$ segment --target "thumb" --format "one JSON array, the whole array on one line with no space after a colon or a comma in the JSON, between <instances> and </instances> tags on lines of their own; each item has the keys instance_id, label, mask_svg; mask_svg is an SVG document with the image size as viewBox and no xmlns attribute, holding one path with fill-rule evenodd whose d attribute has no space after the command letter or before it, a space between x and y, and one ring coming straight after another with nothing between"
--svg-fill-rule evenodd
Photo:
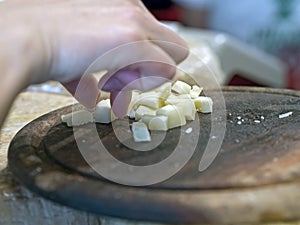
<instances>
[{"instance_id":1,"label":"thumb","mask_svg":"<svg viewBox=\"0 0 300 225\"><path fill-rule=\"evenodd\" d=\"M98 82L96 78L92 75L86 75L82 77L71 81L63 83L64 87L83 105L88 108L94 108L98 101L100 96L100 91L98 87Z\"/></svg>"}]
</instances>

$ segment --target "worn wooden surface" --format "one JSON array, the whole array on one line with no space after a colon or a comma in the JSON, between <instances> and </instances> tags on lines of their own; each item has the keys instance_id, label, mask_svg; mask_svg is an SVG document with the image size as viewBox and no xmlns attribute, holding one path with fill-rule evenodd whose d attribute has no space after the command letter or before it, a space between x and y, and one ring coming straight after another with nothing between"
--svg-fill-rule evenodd
<instances>
[{"instance_id":1,"label":"worn wooden surface","mask_svg":"<svg viewBox=\"0 0 300 225\"><path fill-rule=\"evenodd\" d=\"M115 134L115 129L110 125L103 125L97 124L97 128L101 141L113 155L122 161L134 165L147 165L156 163L169 156L178 144L181 132L191 127L194 131L183 137L188 139L186 145L192 147L195 139L199 138L199 142L193 158L190 163L168 181L155 185L155 187L189 189L205 189L251 187L294 181L300 178L300 97L281 93L268 93L262 89L257 92L247 92L248 88L241 91L223 91L226 101L226 131L222 146L222 150L208 169L200 174L198 170L199 161L206 147L208 139L215 140L219 137L212 137L211 130L211 123L213 114L198 114L200 124L189 122L183 127L169 130L163 142L151 151L129 151L128 147L120 142ZM65 124L59 123L50 130L45 138L45 150L53 159L72 170L101 178L97 173L90 169L77 147L72 128L68 128ZM99 137L92 134L91 126L82 127L82 134L86 142L95 144ZM127 121L115 121L114 127L125 126ZM152 131L153 140L162 133ZM132 138L129 134L127 144L134 145ZM293 114L284 118L279 118L279 116L289 112ZM218 100L214 100L216 113L218 106ZM94 161L97 161L97 154L93 154ZM198 133L196 129L198 125L202 127ZM224 121L219 120L220 128Z\"/></svg>"},{"instance_id":2,"label":"worn wooden surface","mask_svg":"<svg viewBox=\"0 0 300 225\"><path fill-rule=\"evenodd\" d=\"M4 126L2 127L0 135L0 165L1 169L0 174L0 225L27 225L36 224L51 225L55 224L62 225L69 225L73 224L80 225L85 224L92 225L96 225L100 224L100 220L98 216L93 215L75 210L49 201L34 194L21 186L15 179L9 170L6 168L7 164L7 151L10 141L17 132L21 128L32 120L50 111L69 104L73 101L73 97L52 94L27 92L19 95L12 108Z\"/></svg>"},{"instance_id":3,"label":"worn wooden surface","mask_svg":"<svg viewBox=\"0 0 300 225\"><path fill-rule=\"evenodd\" d=\"M37 195L32 192L19 183L7 168L7 153L10 142L16 133L24 126L40 116L58 108L71 104L73 102L73 98L69 96L54 94L39 92L25 92L19 95L10 111L5 123L0 132L0 224L3 225L87 225L130 225L134 224L153 225L146 222L140 223L108 217L104 217L81 211L55 203ZM41 91L40 88L33 88L33 91Z\"/></svg>"},{"instance_id":4,"label":"worn wooden surface","mask_svg":"<svg viewBox=\"0 0 300 225\"><path fill-rule=\"evenodd\" d=\"M224 92L227 105L227 131L221 151L215 161L206 171L199 173L196 167L198 161L193 160L179 173L171 179L150 188L133 188L112 184L98 177L88 166L81 157L72 138L72 130L59 123L59 115L68 112L71 108L66 108L52 113L32 123L20 133L18 138L13 141L17 152L22 149L22 153L12 154L12 162L17 162L14 171L31 189L51 199L79 208L111 215L138 219L177 222L222 223L238 223L242 222L255 223L286 220L296 220L300 218L300 187L299 178L300 171L299 150L300 142L299 93L286 91L265 89L241 89L231 88ZM121 151L113 153L131 163L142 163L145 158L134 154L129 156L124 153L125 146L117 145L109 126L103 126L98 129L103 132L102 137L107 139L107 146L119 146ZM211 118L207 115L199 119L203 122L204 134L209 133L209 122ZM173 141L172 136L176 135L176 129L169 132L174 134L167 138L166 148L159 149L168 153L168 146L172 146ZM202 147L208 139L205 135L199 139L198 154L204 153ZM279 118L287 112L293 112L290 116ZM153 160L157 157L154 152L154 156L147 157ZM40 141L46 141L41 149ZM96 179L90 177L94 175Z\"/></svg>"}]
</instances>

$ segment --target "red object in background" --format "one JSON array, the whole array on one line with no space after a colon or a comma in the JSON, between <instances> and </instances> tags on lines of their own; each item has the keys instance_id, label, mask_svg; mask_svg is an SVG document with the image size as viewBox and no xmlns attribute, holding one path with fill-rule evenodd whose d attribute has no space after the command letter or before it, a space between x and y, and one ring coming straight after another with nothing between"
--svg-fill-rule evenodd
<instances>
[{"instance_id":1,"label":"red object in background","mask_svg":"<svg viewBox=\"0 0 300 225\"><path fill-rule=\"evenodd\" d=\"M181 14L180 10L181 11L179 7L175 5L174 5L167 9L150 9L150 11L158 20L173 21L179 21L179 19Z\"/></svg>"},{"instance_id":2,"label":"red object in background","mask_svg":"<svg viewBox=\"0 0 300 225\"><path fill-rule=\"evenodd\" d=\"M288 88L298 90L300 90L300 68L291 68L289 72Z\"/></svg>"},{"instance_id":3,"label":"red object in background","mask_svg":"<svg viewBox=\"0 0 300 225\"><path fill-rule=\"evenodd\" d=\"M290 46L292 47L284 47L286 48L280 50L278 56L279 54L279 58L283 61L286 62L289 68L288 75L288 84L287 88L293 89L300 90L300 51L299 47L295 46Z\"/></svg>"},{"instance_id":4,"label":"red object in background","mask_svg":"<svg viewBox=\"0 0 300 225\"><path fill-rule=\"evenodd\" d=\"M300 52L298 48L290 47L279 51L280 53L278 54L281 59L288 64L289 68L289 73L287 74L288 78L288 83L286 88L300 90ZM181 10L178 6L174 5L166 9L150 9L151 13L159 20L172 21L180 21L181 15ZM266 85L263 85L255 82L245 78L239 74L235 74L227 85L244 86L258 86L262 87Z\"/></svg>"},{"instance_id":5,"label":"red object in background","mask_svg":"<svg viewBox=\"0 0 300 225\"><path fill-rule=\"evenodd\" d=\"M264 85L259 84L255 82L245 78L241 75L237 74L235 74L232 78L227 85L242 86L254 86L263 87Z\"/></svg>"},{"instance_id":6,"label":"red object in background","mask_svg":"<svg viewBox=\"0 0 300 225\"><path fill-rule=\"evenodd\" d=\"M181 17L181 10L178 6L174 5L166 9L150 9L150 11L158 20L173 21L179 21ZM237 75L234 75L230 82L227 84L226 85L246 86L263 86L259 84L247 79L240 75L236 74Z\"/></svg>"}]
</instances>

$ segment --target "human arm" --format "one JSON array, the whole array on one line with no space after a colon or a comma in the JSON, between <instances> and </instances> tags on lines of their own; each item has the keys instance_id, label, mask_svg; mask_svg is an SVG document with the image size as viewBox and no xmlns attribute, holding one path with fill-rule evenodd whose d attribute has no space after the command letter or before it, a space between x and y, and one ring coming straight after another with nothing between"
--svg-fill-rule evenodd
<instances>
[{"instance_id":1,"label":"human arm","mask_svg":"<svg viewBox=\"0 0 300 225\"><path fill-rule=\"evenodd\" d=\"M114 92L113 96L117 95L121 89L112 89L109 85L114 85L116 80L120 81L125 86L130 81L148 73L155 73L170 79L174 74L173 66L183 60L188 54L187 46L181 38L158 22L153 17L138 0L115 0L111 1L105 0L88 0L66 1L50 0L42 1L28 0L24 1L14 0L0 3L0 28L3 32L0 37L0 87L2 91L0 98L0 123L1 125L14 98L22 89L30 84L43 82L49 80L56 80L62 82L71 93L75 94L76 88L81 76L85 73L86 69L99 57L111 50L123 45L134 42L147 41L146 47L142 49L131 49L130 54L125 49L118 53L118 57L106 63L106 67L101 68L109 71L120 72L116 75L111 74L114 79L109 79L106 89ZM95 97L100 93L96 81L92 80L84 90L77 96L80 102L91 108L93 101L89 102L90 96ZM134 66L123 67L125 62L133 62L139 53L140 56L151 55L164 63L140 63ZM179 46L177 50L167 45L161 44L158 40L175 44ZM119 111L124 111L125 105ZM125 75L129 79L123 79ZM128 57L133 59L128 61Z\"/></svg>"}]
</instances>

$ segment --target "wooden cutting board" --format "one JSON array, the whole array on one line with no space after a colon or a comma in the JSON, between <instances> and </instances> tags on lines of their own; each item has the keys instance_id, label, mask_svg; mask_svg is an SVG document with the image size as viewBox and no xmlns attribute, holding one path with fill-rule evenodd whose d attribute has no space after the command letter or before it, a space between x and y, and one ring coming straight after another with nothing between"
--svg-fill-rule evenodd
<instances>
[{"instance_id":1,"label":"wooden cutting board","mask_svg":"<svg viewBox=\"0 0 300 225\"><path fill-rule=\"evenodd\" d=\"M72 129L61 123L60 115L73 111L70 106L49 113L33 121L22 129L13 139L8 153L9 167L18 179L31 190L51 200L79 209L99 214L136 220L173 223L229 223L278 221L300 219L300 93L295 91L263 88L227 87L221 91L207 91L206 94L214 98L214 114L198 114L200 132L185 133L185 130L192 126L195 132L198 128L191 122L181 129L177 128L168 131L162 143L151 151L144 152L131 150L118 140L111 125L97 125L97 130L103 144L115 158L132 165L143 166L157 163L167 158L178 144L179 137L184 133L186 140L185 147L188 151L196 138L197 144L193 156L181 170L169 179L154 185L138 187L133 187L114 183L103 178L90 167L83 158L77 146ZM205 155L205 150L209 142L219 138L214 131L216 127L225 130L225 135L217 155L208 168L200 172L198 168L200 159ZM90 133L89 124L81 127L82 134L90 144L94 137ZM222 100L219 96L224 96L226 109L222 107ZM131 122L127 120L119 120L119 125ZM153 132L153 139L161 134ZM95 162L100 159L95 156Z\"/></svg>"}]
</instances>

